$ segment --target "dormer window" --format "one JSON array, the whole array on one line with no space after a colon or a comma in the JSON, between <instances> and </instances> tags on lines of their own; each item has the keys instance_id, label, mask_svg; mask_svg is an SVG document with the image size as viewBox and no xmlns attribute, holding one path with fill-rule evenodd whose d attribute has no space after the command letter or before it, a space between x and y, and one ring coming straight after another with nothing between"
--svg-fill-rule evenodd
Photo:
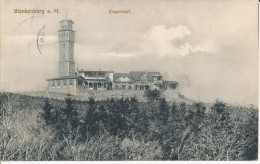
<instances>
[{"instance_id":1,"label":"dormer window","mask_svg":"<svg viewBox=\"0 0 260 164\"><path fill-rule=\"evenodd\" d=\"M147 81L147 75L145 74L141 76L141 81Z\"/></svg>"}]
</instances>

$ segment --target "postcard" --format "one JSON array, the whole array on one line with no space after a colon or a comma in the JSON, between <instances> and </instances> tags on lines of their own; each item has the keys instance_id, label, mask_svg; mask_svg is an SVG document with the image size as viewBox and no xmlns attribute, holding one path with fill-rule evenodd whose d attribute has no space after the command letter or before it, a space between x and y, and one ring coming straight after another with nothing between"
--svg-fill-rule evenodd
<instances>
[{"instance_id":1,"label":"postcard","mask_svg":"<svg viewBox=\"0 0 260 164\"><path fill-rule=\"evenodd\" d=\"M134 0L85 0L33 0L1 0L0 36L1 34L0 73L0 153L1 161L169 161L245 161L258 159L258 0L230 0L196 0L144 0L140 1Z\"/></svg>"}]
</instances>

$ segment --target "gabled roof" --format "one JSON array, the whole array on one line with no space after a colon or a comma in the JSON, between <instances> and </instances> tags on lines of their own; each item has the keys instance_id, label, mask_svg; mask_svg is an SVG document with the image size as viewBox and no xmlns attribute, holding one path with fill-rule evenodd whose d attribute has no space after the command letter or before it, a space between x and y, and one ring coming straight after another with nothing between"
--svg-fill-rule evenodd
<instances>
[{"instance_id":1,"label":"gabled roof","mask_svg":"<svg viewBox=\"0 0 260 164\"><path fill-rule=\"evenodd\" d=\"M78 71L80 73L84 72L85 73L113 73L115 71L89 71L82 70Z\"/></svg>"},{"instance_id":2,"label":"gabled roof","mask_svg":"<svg viewBox=\"0 0 260 164\"><path fill-rule=\"evenodd\" d=\"M147 75L147 81L153 81L153 76L161 76L160 72L153 72L139 71L133 71L129 72L131 73L135 81L141 81L141 76L146 75Z\"/></svg>"},{"instance_id":3,"label":"gabled roof","mask_svg":"<svg viewBox=\"0 0 260 164\"><path fill-rule=\"evenodd\" d=\"M131 80L132 82L134 80L132 74L130 73L114 73L113 77L113 81L116 81L121 78L127 78Z\"/></svg>"},{"instance_id":4,"label":"gabled roof","mask_svg":"<svg viewBox=\"0 0 260 164\"><path fill-rule=\"evenodd\" d=\"M54 80L58 80L71 79L76 79L79 77L77 76L64 76L60 77L49 79L46 81Z\"/></svg>"}]
</instances>

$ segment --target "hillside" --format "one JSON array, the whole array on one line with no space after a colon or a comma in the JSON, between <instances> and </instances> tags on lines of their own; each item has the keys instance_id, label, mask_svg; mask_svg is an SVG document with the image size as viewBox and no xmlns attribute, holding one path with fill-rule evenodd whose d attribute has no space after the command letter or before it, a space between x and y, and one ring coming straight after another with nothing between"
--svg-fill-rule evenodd
<instances>
[{"instance_id":1,"label":"hillside","mask_svg":"<svg viewBox=\"0 0 260 164\"><path fill-rule=\"evenodd\" d=\"M55 98L48 99L39 92L38 97L19 94L5 93L1 93L1 97L0 101L1 109L0 113L2 126L0 130L1 138L0 156L2 161L17 160L254 160L257 158L258 110L253 108L230 106L218 100L209 107L200 102L189 103L184 101L167 102L164 98L159 98L154 100L140 101L136 98L114 98L98 100L91 98L84 100L74 100L75 97L68 97L64 99L66 95L59 95L59 99Z\"/></svg>"}]
</instances>

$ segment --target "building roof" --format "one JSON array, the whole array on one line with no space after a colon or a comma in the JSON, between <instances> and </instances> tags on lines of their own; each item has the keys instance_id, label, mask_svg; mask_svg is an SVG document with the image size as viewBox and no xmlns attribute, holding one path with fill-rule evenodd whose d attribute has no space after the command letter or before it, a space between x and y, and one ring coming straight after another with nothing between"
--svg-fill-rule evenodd
<instances>
[{"instance_id":1,"label":"building roof","mask_svg":"<svg viewBox=\"0 0 260 164\"><path fill-rule=\"evenodd\" d=\"M131 73L114 73L113 76L113 81L116 81L121 78L126 79L130 79L132 82L134 79Z\"/></svg>"},{"instance_id":2,"label":"building roof","mask_svg":"<svg viewBox=\"0 0 260 164\"><path fill-rule=\"evenodd\" d=\"M161 76L160 72L155 72L141 71L132 71L129 73L131 73L135 81L141 81L141 76L145 76L146 74L147 78L147 81L153 81L153 76Z\"/></svg>"},{"instance_id":3,"label":"building roof","mask_svg":"<svg viewBox=\"0 0 260 164\"><path fill-rule=\"evenodd\" d=\"M83 72L86 73L114 73L114 71L89 71L81 70L77 72L81 73Z\"/></svg>"},{"instance_id":4,"label":"building roof","mask_svg":"<svg viewBox=\"0 0 260 164\"><path fill-rule=\"evenodd\" d=\"M176 81L164 81L164 83L171 84L178 84L178 82Z\"/></svg>"},{"instance_id":5,"label":"building roof","mask_svg":"<svg viewBox=\"0 0 260 164\"><path fill-rule=\"evenodd\" d=\"M68 19L60 21L60 23L64 21L66 21L74 23L72 20L66 20Z\"/></svg>"},{"instance_id":6,"label":"building roof","mask_svg":"<svg viewBox=\"0 0 260 164\"><path fill-rule=\"evenodd\" d=\"M142 76L146 76L147 77L147 81L151 81L155 80L152 78L155 76L163 76L159 73L161 72L156 72L140 71L132 71L129 73L114 73L113 77L113 81L123 81L127 79L129 79L133 82L138 81L142 81L141 78Z\"/></svg>"},{"instance_id":7,"label":"building roof","mask_svg":"<svg viewBox=\"0 0 260 164\"><path fill-rule=\"evenodd\" d=\"M54 80L58 80L71 79L76 79L79 77L77 76L61 76L63 77L59 77L46 80L49 81Z\"/></svg>"}]
</instances>

